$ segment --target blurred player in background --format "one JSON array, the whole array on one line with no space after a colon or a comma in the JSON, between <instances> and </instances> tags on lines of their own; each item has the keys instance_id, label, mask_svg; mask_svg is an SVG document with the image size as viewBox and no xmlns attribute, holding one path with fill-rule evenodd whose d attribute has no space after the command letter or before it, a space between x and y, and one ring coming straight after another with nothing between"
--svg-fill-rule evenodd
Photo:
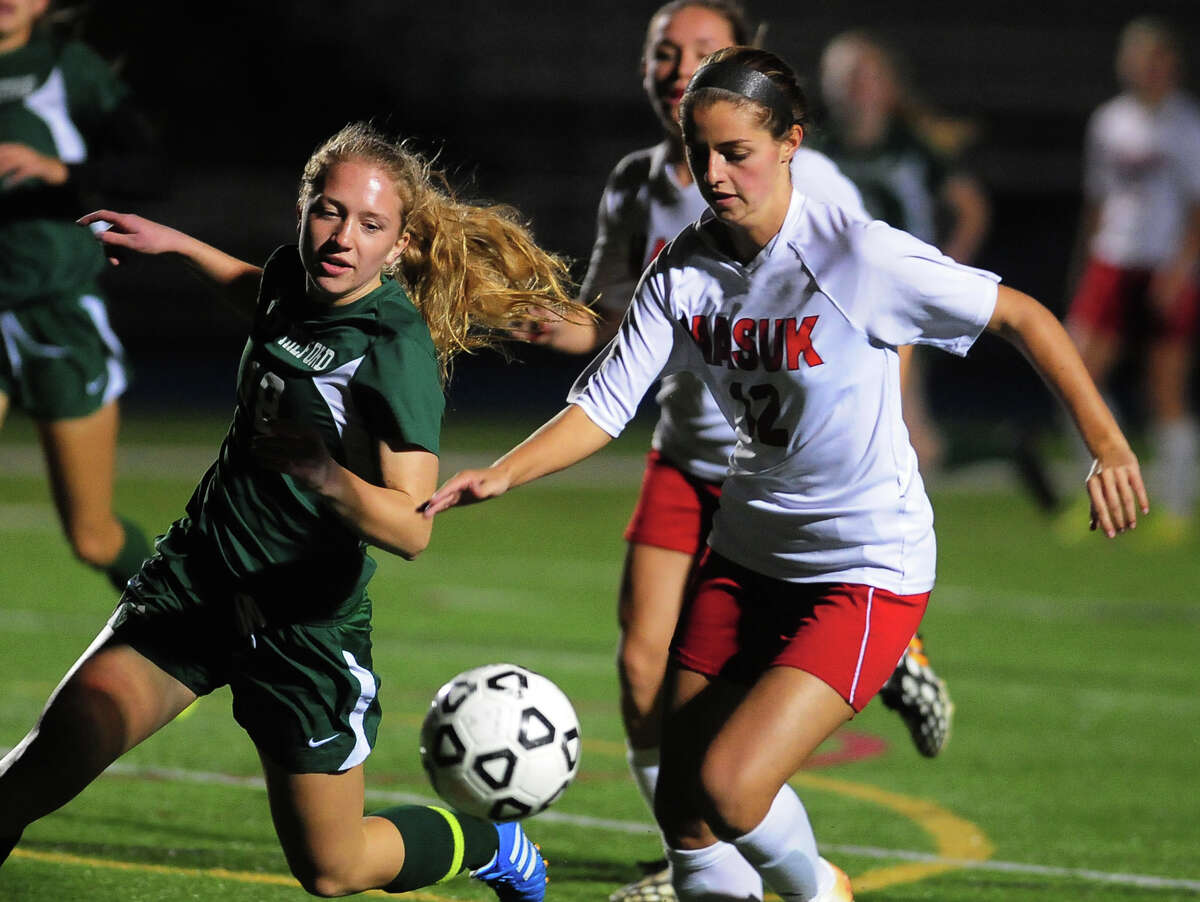
<instances>
[{"instance_id":1,"label":"blurred player in background","mask_svg":"<svg viewBox=\"0 0 1200 902\"><path fill-rule=\"evenodd\" d=\"M98 236L109 253L176 254L213 283L253 321L239 370L235 417L218 455L188 505L129 584L111 621L53 694L35 729L0 764L0 861L11 850L26 826L73 798L114 760L176 717L197 697L229 683L235 716L259 750L276 831L294 876L313 895L336 896L381 887L396 893L440 882L467 868L507 902L539 902L545 894L545 863L516 823L499 825L436 807L402 805L364 817L363 764L375 742L381 715L371 657L371 603L365 588L376 567L365 551L368 543L411 560L428 545L431 524L417 509L436 488L444 377L455 352L487 344L517 316L589 314L564 296L565 263L540 250L509 208L475 206L458 201L426 161L363 123L344 128L315 152L304 169L298 203L300 245L280 248L261 270L171 228L130 215L100 211L80 220L112 224Z\"/></svg>"},{"instance_id":2,"label":"blurred player in background","mask_svg":"<svg viewBox=\"0 0 1200 902\"><path fill-rule=\"evenodd\" d=\"M630 768L642 796L652 808L658 769L663 686L671 637L677 623L686 586L704 549L736 437L703 382L689 372L667 374L656 397L660 410L638 503L625 533L628 546L620 588L618 673ZM742 6L728 0L676 0L656 10L648 25L642 57L643 88L663 128L663 140L653 147L635 151L620 161L610 176L600 203L595 241L580 298L594 303L602 318L596 323L554 323L530 338L568 353L592 353L614 335L641 275L663 247L707 209L686 162L678 118L679 101L702 57L725 46L749 43L754 36ZM902 715L921 754L938 755L948 737L953 707L943 681L932 670L917 638L905 657L882 698ZM791 160L791 174L798 189L814 199L839 205L858 218L868 218L857 190L823 154L800 146ZM649 902L672 895L665 861L645 877L613 894L613 901Z\"/></svg>"},{"instance_id":3,"label":"blurred player in background","mask_svg":"<svg viewBox=\"0 0 1200 902\"><path fill-rule=\"evenodd\" d=\"M1085 143L1085 202L1080 225L1080 256L1088 258L1067 316L1068 327L1093 378L1103 386L1123 352L1132 346L1145 347L1146 397L1152 425L1158 495L1163 503L1150 526L1167 541L1178 541L1189 531L1197 495L1198 437L1188 394L1198 310L1197 262L1200 257L1200 106L1180 89L1183 63L1180 39L1172 27L1160 19L1140 18L1125 26L1115 60L1122 93L1099 107L1090 118Z\"/></svg>"},{"instance_id":4,"label":"blurred player in background","mask_svg":"<svg viewBox=\"0 0 1200 902\"><path fill-rule=\"evenodd\" d=\"M820 61L820 87L829 118L817 144L857 186L871 215L938 247L957 262L971 263L987 234L991 207L982 186L959 162L961 151L970 138L970 129L938 119L939 146L930 141L932 119L916 102L895 55L881 40L864 31L849 31L835 37L825 48ZM944 457L944 441L929 417L920 354L909 350L903 367L904 413L914 447L926 476L936 469Z\"/></svg>"},{"instance_id":5,"label":"blurred player in background","mask_svg":"<svg viewBox=\"0 0 1200 902\"><path fill-rule=\"evenodd\" d=\"M109 193L144 196L164 187L164 167L150 126L131 104L128 90L93 51L77 41L59 39L43 22L49 0L8 0L0 5L0 424L11 404L25 411L36 423L60 520L76 558L104 573L119 591L152 551L141 529L112 510L119 399L128 382L123 350L108 321L104 296L97 282L105 260L91 235L73 221Z\"/></svg>"},{"instance_id":6,"label":"blurred player in background","mask_svg":"<svg viewBox=\"0 0 1200 902\"><path fill-rule=\"evenodd\" d=\"M812 200L793 188L789 164L803 137L808 105L789 67L772 54L752 48L727 48L705 59L681 98L680 117L689 166L711 211L668 244L646 271L614 339L577 381L565 409L490 467L457 473L430 499L427 514L492 497L572 464L605 446L635 415L639 401L663 370L686 369L702 378L739 436L704 559L689 590L672 645L655 812L667 842L674 889L681 902L762 900L764 886L796 902L850 902L853 892L845 874L820 856L804 805L786 782L824 740L865 706L889 676L923 615L934 580L936 553L931 509L900 412L898 347L918 342L963 355L985 328L1018 345L1064 401L1097 460L1085 483L1097 525L1110 537L1133 526L1148 504L1135 457L1057 318L1036 301L899 230Z\"/></svg>"}]
</instances>

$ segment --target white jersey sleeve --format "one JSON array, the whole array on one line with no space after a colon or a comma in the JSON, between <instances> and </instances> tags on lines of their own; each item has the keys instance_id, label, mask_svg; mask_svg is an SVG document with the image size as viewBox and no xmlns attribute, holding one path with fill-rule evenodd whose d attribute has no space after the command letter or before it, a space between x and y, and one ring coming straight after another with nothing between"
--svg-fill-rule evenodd
<instances>
[{"instance_id":1,"label":"white jersey sleeve","mask_svg":"<svg viewBox=\"0 0 1200 902\"><path fill-rule=\"evenodd\" d=\"M642 277L615 337L593 360L577 379L568 396L568 402L579 406L596 425L612 436L617 437L636 413L639 403L674 356L676 326L666 306L665 275L658 266L652 266Z\"/></svg>"},{"instance_id":2,"label":"white jersey sleeve","mask_svg":"<svg viewBox=\"0 0 1200 902\"><path fill-rule=\"evenodd\" d=\"M955 262L936 248L880 221L851 223L842 233L842 240L824 246L844 253L817 255L806 261L820 289L847 319L871 339L895 347L912 344L930 345L961 356L965 355L989 321L995 306L999 275Z\"/></svg>"}]
</instances>

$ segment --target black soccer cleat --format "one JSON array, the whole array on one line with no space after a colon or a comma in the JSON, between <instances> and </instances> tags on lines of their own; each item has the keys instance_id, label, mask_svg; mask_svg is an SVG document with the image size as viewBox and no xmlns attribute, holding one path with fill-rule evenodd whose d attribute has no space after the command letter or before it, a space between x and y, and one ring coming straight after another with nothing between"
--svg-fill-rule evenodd
<instances>
[{"instance_id":1,"label":"black soccer cleat","mask_svg":"<svg viewBox=\"0 0 1200 902\"><path fill-rule=\"evenodd\" d=\"M921 638L915 635L892 675L880 690L879 697L885 706L897 712L903 720L918 751L925 757L936 757L944 748L950 736L954 706L944 682L931 667Z\"/></svg>"}]
</instances>

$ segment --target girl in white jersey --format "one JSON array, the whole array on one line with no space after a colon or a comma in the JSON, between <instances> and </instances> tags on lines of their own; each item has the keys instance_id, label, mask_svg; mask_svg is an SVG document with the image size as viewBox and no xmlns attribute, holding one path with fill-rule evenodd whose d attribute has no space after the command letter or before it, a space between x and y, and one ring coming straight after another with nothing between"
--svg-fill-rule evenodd
<instances>
[{"instance_id":1,"label":"girl in white jersey","mask_svg":"<svg viewBox=\"0 0 1200 902\"><path fill-rule=\"evenodd\" d=\"M1125 91L1097 108L1089 123L1085 152L1085 203L1080 225L1080 250L1088 258L1066 321L1094 380L1103 385L1134 335L1147 335L1145 396L1154 427L1152 434L1159 480L1155 493L1164 499L1166 511L1155 518L1156 531L1164 541L1179 542L1189 529L1200 487L1197 477L1200 437L1188 392L1197 324L1200 319L1200 281L1196 278L1200 252L1200 105L1181 90L1181 47L1172 29L1163 21L1147 17L1132 21L1123 31L1117 56L1117 70Z\"/></svg>"},{"instance_id":2,"label":"girl in white jersey","mask_svg":"<svg viewBox=\"0 0 1200 902\"><path fill-rule=\"evenodd\" d=\"M792 190L789 163L801 141L806 102L786 64L764 51L736 47L710 55L690 81L680 109L689 165L712 212L666 247L642 279L617 336L577 381L569 407L490 467L456 474L433 496L425 514L492 497L587 457L619 433L660 371L687 369L703 379L738 435L733 463L701 567L673 641L656 808L680 900L762 899L763 881L786 900L851 900L847 877L819 856L804 807L786 781L820 743L866 704L884 682L920 619L935 577L932 515L900 417L897 347L917 341L964 354L985 327L1018 345L1061 396L1097 460L1087 480L1094 521L1110 537L1132 526L1148 506L1136 459L1060 324L1044 307L985 272L958 265L933 248L880 222L867 223Z\"/></svg>"},{"instance_id":3,"label":"girl in white jersey","mask_svg":"<svg viewBox=\"0 0 1200 902\"><path fill-rule=\"evenodd\" d=\"M624 535L628 543L619 595L620 638L617 659L622 717L627 736L629 768L647 805L652 806L658 771L662 698L669 648L689 579L704 549L737 437L706 387L690 372L666 375L656 396L660 412L636 507ZM644 89L664 129L661 143L626 155L612 172L600 202L596 237L580 297L595 304L602 317L598 322L560 323L529 338L568 353L592 353L614 335L642 272L668 242L701 216L707 207L686 163L677 112L684 88L704 56L725 46L748 43L752 32L742 9L728 0L672 0L654 13L647 28L642 64ZM920 753L936 756L947 741L953 707L946 689L913 636L914 652L905 656L880 697L902 715ZM856 187L820 152L799 147L790 162L793 186L813 199L839 206L855 217L869 219ZM612 902L660 902L671 894L666 867L655 867L650 874L611 895Z\"/></svg>"}]
</instances>

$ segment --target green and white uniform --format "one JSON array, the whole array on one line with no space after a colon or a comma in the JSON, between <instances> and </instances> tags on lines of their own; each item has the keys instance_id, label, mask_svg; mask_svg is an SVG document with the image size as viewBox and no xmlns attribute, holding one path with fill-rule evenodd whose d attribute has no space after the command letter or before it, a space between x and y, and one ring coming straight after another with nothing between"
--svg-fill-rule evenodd
<instances>
[{"instance_id":1,"label":"green and white uniform","mask_svg":"<svg viewBox=\"0 0 1200 902\"><path fill-rule=\"evenodd\" d=\"M110 181L114 167L111 158L99 166L97 148L112 149L133 139L138 130L125 128L126 88L96 54L82 44L35 38L23 47L0 55L0 141L26 145L67 164L70 175L66 186L48 186L34 179L0 189L0 390L37 419L54 420L87 415L121 394L127 385L122 349L108 322L104 301L96 282L106 263L94 236L73 221L87 211L84 198Z\"/></svg>"},{"instance_id":2,"label":"green and white uniform","mask_svg":"<svg viewBox=\"0 0 1200 902\"><path fill-rule=\"evenodd\" d=\"M836 123L831 121L827 130L817 136L818 148L831 158L860 191L864 205L871 215L928 243L934 243L938 236L938 195L947 179L954 174L950 161L935 150L902 121L893 120L880 140L868 147L858 147L848 144L836 129Z\"/></svg>"},{"instance_id":3,"label":"green and white uniform","mask_svg":"<svg viewBox=\"0 0 1200 902\"><path fill-rule=\"evenodd\" d=\"M200 695L229 682L234 692L234 716L269 757L295 772L336 772L361 763L373 746L379 718L378 679L370 668L370 605L365 586L376 568L359 537L313 493L290 477L258 466L251 455L251 437L271 420L302 423L318 430L334 458L363 479L380 484L378 441L436 452L444 404L434 346L425 323L399 283L389 280L365 297L344 306L315 305L306 299L304 272L296 249L277 250L265 267L255 321L240 364L235 417L215 462L202 479L181 519L158 541L157 552L132 581L114 618L116 634ZM261 613L266 627L239 627L249 606Z\"/></svg>"}]
</instances>

